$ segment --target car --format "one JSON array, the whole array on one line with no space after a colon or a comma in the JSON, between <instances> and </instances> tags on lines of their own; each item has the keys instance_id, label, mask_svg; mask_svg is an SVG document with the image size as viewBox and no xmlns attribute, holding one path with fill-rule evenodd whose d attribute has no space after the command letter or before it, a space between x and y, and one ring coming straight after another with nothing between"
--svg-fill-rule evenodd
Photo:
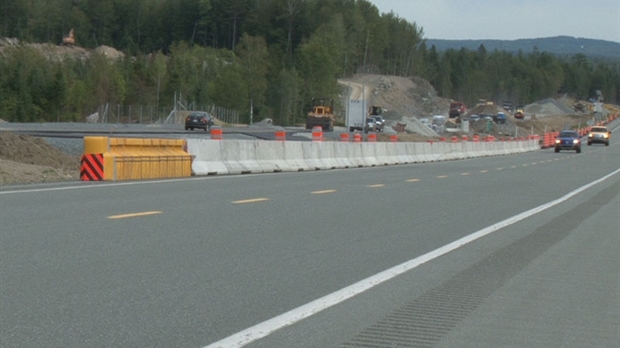
<instances>
[{"instance_id":1,"label":"car","mask_svg":"<svg viewBox=\"0 0 620 348\"><path fill-rule=\"evenodd\" d=\"M368 117L366 119L366 127L365 125L364 133L375 132L377 131L377 125L375 119Z\"/></svg>"},{"instance_id":2,"label":"car","mask_svg":"<svg viewBox=\"0 0 620 348\"><path fill-rule=\"evenodd\" d=\"M419 121L425 125L429 125L430 124L430 120L427 118L420 118Z\"/></svg>"},{"instance_id":3,"label":"car","mask_svg":"<svg viewBox=\"0 0 620 348\"><path fill-rule=\"evenodd\" d=\"M596 126L591 128L588 134L587 144L588 146L594 143L602 143L606 145L604 146L609 146L609 142L611 135L611 131L608 130L607 127L601 126Z\"/></svg>"},{"instance_id":4,"label":"car","mask_svg":"<svg viewBox=\"0 0 620 348\"><path fill-rule=\"evenodd\" d=\"M558 136L555 141L555 153L560 152L560 150L574 150L578 153L581 153L581 140L578 132L573 130L562 130Z\"/></svg>"},{"instance_id":5,"label":"car","mask_svg":"<svg viewBox=\"0 0 620 348\"><path fill-rule=\"evenodd\" d=\"M202 129L209 132L214 123L213 119L209 113L201 111L193 111L186 117L185 122L185 130L194 130L195 128Z\"/></svg>"},{"instance_id":6,"label":"car","mask_svg":"<svg viewBox=\"0 0 620 348\"><path fill-rule=\"evenodd\" d=\"M375 116L371 116L371 118L375 120L376 126L377 131L382 132L384 129L385 124L385 120L382 116L376 115Z\"/></svg>"},{"instance_id":7,"label":"car","mask_svg":"<svg viewBox=\"0 0 620 348\"><path fill-rule=\"evenodd\" d=\"M502 107L506 112L511 113L514 108L514 106L512 102L508 101L504 101L502 105Z\"/></svg>"},{"instance_id":8,"label":"car","mask_svg":"<svg viewBox=\"0 0 620 348\"><path fill-rule=\"evenodd\" d=\"M474 114L469 117L469 121L473 123L478 122L480 120L480 116L476 114Z\"/></svg>"}]
</instances>

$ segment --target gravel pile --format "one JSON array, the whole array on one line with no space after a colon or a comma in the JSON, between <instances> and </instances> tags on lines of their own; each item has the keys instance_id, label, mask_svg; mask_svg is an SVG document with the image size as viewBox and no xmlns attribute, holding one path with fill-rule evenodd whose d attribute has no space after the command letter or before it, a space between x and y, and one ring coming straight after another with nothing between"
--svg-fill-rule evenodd
<instances>
[{"instance_id":1,"label":"gravel pile","mask_svg":"<svg viewBox=\"0 0 620 348\"><path fill-rule=\"evenodd\" d=\"M549 98L528 105L524 107L524 111L528 114L533 114L538 116L555 115L566 115L574 113L573 109L566 105L553 99Z\"/></svg>"}]
</instances>

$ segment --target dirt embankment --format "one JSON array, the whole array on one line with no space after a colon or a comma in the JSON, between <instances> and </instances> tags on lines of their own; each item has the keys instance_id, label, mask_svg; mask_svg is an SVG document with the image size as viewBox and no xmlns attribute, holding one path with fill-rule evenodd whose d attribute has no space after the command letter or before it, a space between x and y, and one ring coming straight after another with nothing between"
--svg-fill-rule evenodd
<instances>
[{"instance_id":1,"label":"dirt embankment","mask_svg":"<svg viewBox=\"0 0 620 348\"><path fill-rule=\"evenodd\" d=\"M19 135L8 132L0 132L0 185L7 185L52 182L79 180L80 159L79 156L70 156L47 143L42 139L26 135Z\"/></svg>"}]
</instances>

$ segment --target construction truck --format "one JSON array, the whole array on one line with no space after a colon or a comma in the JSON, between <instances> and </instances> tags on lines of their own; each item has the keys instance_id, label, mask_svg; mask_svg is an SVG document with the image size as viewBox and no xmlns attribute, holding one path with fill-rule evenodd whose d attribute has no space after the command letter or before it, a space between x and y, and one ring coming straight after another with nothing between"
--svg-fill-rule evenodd
<instances>
[{"instance_id":1,"label":"construction truck","mask_svg":"<svg viewBox=\"0 0 620 348\"><path fill-rule=\"evenodd\" d=\"M68 46L73 46L75 43L74 29L71 29L68 36L63 36L62 43L63 45Z\"/></svg>"},{"instance_id":2,"label":"construction truck","mask_svg":"<svg viewBox=\"0 0 620 348\"><path fill-rule=\"evenodd\" d=\"M459 118L467 112L467 109L464 103L460 102L452 102L450 103L449 112L449 118Z\"/></svg>"},{"instance_id":3,"label":"construction truck","mask_svg":"<svg viewBox=\"0 0 620 348\"><path fill-rule=\"evenodd\" d=\"M324 131L333 131L335 117L334 110L334 103L333 99L317 98L313 98L312 103L312 110L308 114L306 120L306 129L312 129L317 126L321 126Z\"/></svg>"}]
</instances>

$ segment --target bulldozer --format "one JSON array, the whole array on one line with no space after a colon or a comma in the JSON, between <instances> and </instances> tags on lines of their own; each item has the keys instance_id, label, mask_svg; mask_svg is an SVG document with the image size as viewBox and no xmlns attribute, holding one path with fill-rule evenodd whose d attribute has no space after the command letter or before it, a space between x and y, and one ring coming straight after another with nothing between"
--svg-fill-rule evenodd
<instances>
[{"instance_id":1,"label":"bulldozer","mask_svg":"<svg viewBox=\"0 0 620 348\"><path fill-rule=\"evenodd\" d=\"M63 36L62 43L62 45L69 46L73 46L75 43L74 29L71 29L68 36Z\"/></svg>"},{"instance_id":2,"label":"bulldozer","mask_svg":"<svg viewBox=\"0 0 620 348\"><path fill-rule=\"evenodd\" d=\"M319 126L325 131L333 131L335 117L334 110L334 103L333 98L329 100L325 98L312 98L312 110L308 114L306 120L306 129L313 129L313 127Z\"/></svg>"}]
</instances>

